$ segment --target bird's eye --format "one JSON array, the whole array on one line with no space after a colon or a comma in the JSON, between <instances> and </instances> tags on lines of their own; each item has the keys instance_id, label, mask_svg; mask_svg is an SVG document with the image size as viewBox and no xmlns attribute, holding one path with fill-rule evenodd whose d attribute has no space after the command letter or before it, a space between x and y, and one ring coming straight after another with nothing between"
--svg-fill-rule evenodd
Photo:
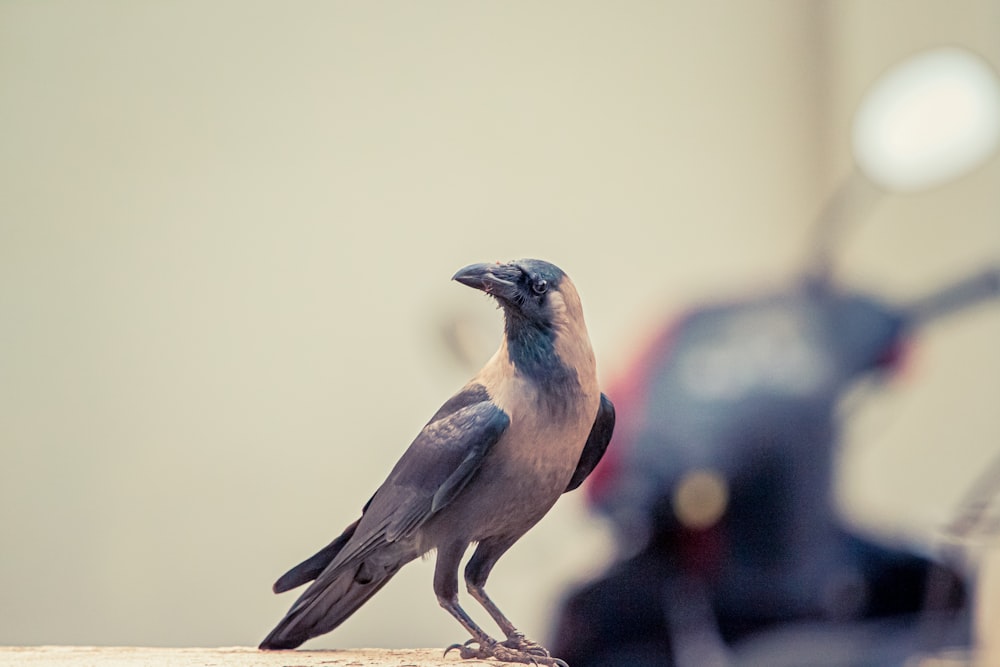
<instances>
[{"instance_id":1,"label":"bird's eye","mask_svg":"<svg viewBox=\"0 0 1000 667\"><path fill-rule=\"evenodd\" d=\"M532 283L532 288L535 294L540 295L544 294L548 288L548 284L546 280L542 279L538 279Z\"/></svg>"}]
</instances>

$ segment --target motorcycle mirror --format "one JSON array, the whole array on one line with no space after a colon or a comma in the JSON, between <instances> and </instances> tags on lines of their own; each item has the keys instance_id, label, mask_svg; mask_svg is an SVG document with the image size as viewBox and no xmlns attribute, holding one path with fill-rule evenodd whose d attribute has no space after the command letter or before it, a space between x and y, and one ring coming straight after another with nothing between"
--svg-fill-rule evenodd
<instances>
[{"instance_id":1,"label":"motorcycle mirror","mask_svg":"<svg viewBox=\"0 0 1000 667\"><path fill-rule=\"evenodd\" d=\"M877 187L894 192L912 192L938 186L968 173L989 159L1000 144L1000 80L989 64L980 57L964 49L948 47L921 52L894 66L878 79L863 99L855 116L852 131L852 149L857 166Z\"/></svg>"}]
</instances>

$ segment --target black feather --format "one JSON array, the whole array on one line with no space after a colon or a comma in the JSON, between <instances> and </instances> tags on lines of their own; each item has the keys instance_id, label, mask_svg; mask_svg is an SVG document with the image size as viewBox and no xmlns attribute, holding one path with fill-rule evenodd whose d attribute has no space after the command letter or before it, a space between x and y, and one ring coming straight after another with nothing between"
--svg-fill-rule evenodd
<instances>
[{"instance_id":1,"label":"black feather","mask_svg":"<svg viewBox=\"0 0 1000 667\"><path fill-rule=\"evenodd\" d=\"M306 590L288 613L258 646L264 650L294 649L309 639L332 630L345 620L385 585L400 568L416 556L401 551L395 559L389 554L383 554L378 563L388 562L383 565L372 566L363 562L351 571L341 572L327 581L319 581Z\"/></svg>"},{"instance_id":2,"label":"black feather","mask_svg":"<svg viewBox=\"0 0 1000 667\"><path fill-rule=\"evenodd\" d=\"M315 579L340 552L353 535L359 523L360 519L351 524L333 541L314 555L291 569L279 578L273 585L273 591L278 594L288 591Z\"/></svg>"},{"instance_id":3,"label":"black feather","mask_svg":"<svg viewBox=\"0 0 1000 667\"><path fill-rule=\"evenodd\" d=\"M449 399L421 431L364 509L363 516L328 546L281 577L274 587L277 593L315 579L275 628L260 645L262 649L294 648L310 638L334 629L376 592L405 564L419 555L412 540L407 539L429 518L449 504L475 475L488 451L503 434L510 422L508 415L489 400L486 390L478 385L473 385Z\"/></svg>"},{"instance_id":4,"label":"black feather","mask_svg":"<svg viewBox=\"0 0 1000 667\"><path fill-rule=\"evenodd\" d=\"M430 424L450 415L459 410L470 405L490 400L489 393L483 385L479 384L469 384L464 388L446 401L435 413L427 423Z\"/></svg>"},{"instance_id":5,"label":"black feather","mask_svg":"<svg viewBox=\"0 0 1000 667\"><path fill-rule=\"evenodd\" d=\"M613 404L607 396L602 393L600 404L596 418L586 442L576 469L565 491L569 492L580 486L598 464L605 452L611 439L615 423L615 413Z\"/></svg>"}]
</instances>

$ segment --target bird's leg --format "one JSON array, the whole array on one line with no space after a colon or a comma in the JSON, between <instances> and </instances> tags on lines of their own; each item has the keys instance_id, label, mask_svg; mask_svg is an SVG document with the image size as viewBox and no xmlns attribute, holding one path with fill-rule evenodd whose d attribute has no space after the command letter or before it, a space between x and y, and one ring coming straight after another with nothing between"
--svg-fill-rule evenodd
<instances>
[{"instance_id":1,"label":"bird's leg","mask_svg":"<svg viewBox=\"0 0 1000 667\"><path fill-rule=\"evenodd\" d=\"M549 652L541 645L529 639L510 622L486 593L483 587L470 584L468 588L470 593L484 608L497 623L506 636L506 641L500 642L503 646L541 657L550 657Z\"/></svg>"},{"instance_id":2,"label":"bird's leg","mask_svg":"<svg viewBox=\"0 0 1000 667\"><path fill-rule=\"evenodd\" d=\"M552 665L566 665L563 661L552 657L548 650L541 645L529 639L519 631L485 592L484 585L493 566L501 555L511 546L512 542L484 540L479 546L467 565L465 571L465 578L469 593L478 601L494 620L505 634L506 638L500 645L518 652L527 658L527 662Z\"/></svg>"},{"instance_id":3,"label":"bird's leg","mask_svg":"<svg viewBox=\"0 0 1000 667\"><path fill-rule=\"evenodd\" d=\"M445 654L457 648L462 658L483 657L478 654L489 650L498 644L496 640L490 637L458 604L458 595L457 572L462 555L467 545L458 544L439 548L435 568L433 585L439 604L448 612L471 634L472 638L463 644L455 644L446 649ZM473 643L480 645L478 650L469 647Z\"/></svg>"},{"instance_id":4,"label":"bird's leg","mask_svg":"<svg viewBox=\"0 0 1000 667\"><path fill-rule=\"evenodd\" d=\"M463 659L495 660L557 667L568 667L564 662L550 657L546 651L544 655L530 653L497 641L488 635L458 604L458 593L457 572L461 557L467 545L461 544L439 549L434 573L434 589L440 605L454 617L472 636L470 640L462 644L452 645L445 650L445 655L452 650L457 650ZM508 620L504 619L506 627L513 628Z\"/></svg>"},{"instance_id":5,"label":"bird's leg","mask_svg":"<svg viewBox=\"0 0 1000 667\"><path fill-rule=\"evenodd\" d=\"M458 649L462 658L490 657L491 646L498 645L497 641L485 633L458 604L457 597L448 599L439 597L439 604L464 626L473 638L462 644L454 644L445 649L445 654L454 649ZM478 650L470 647L474 642L480 646ZM486 652L485 656L480 654Z\"/></svg>"}]
</instances>

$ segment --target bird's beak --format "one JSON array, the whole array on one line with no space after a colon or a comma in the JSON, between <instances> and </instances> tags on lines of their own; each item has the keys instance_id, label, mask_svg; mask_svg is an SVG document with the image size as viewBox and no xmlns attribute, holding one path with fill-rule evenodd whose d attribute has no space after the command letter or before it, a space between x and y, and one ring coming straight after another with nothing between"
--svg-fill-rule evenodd
<instances>
[{"instance_id":1,"label":"bird's beak","mask_svg":"<svg viewBox=\"0 0 1000 667\"><path fill-rule=\"evenodd\" d=\"M496 297L508 300L513 298L518 290L517 282L523 273L521 269L511 264L495 264L481 263L467 266L457 272L452 279Z\"/></svg>"}]
</instances>

